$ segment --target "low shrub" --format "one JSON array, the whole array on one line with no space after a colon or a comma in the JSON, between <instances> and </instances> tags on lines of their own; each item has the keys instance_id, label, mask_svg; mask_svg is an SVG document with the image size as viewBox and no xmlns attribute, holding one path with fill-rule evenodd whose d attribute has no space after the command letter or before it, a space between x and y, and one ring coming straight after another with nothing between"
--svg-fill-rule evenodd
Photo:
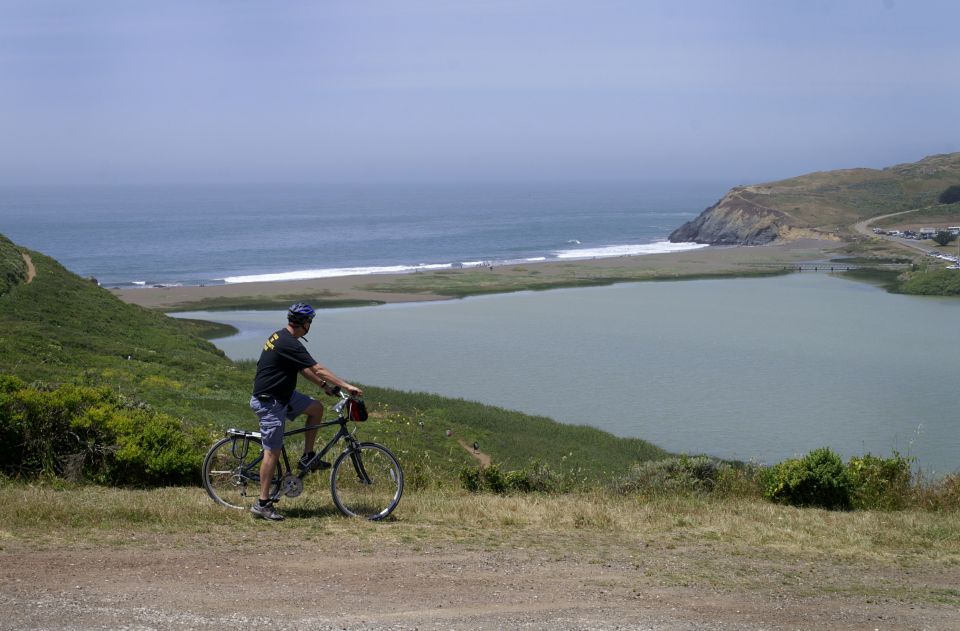
<instances>
[{"instance_id":1,"label":"low shrub","mask_svg":"<svg viewBox=\"0 0 960 631\"><path fill-rule=\"evenodd\" d=\"M712 491L714 496L744 498L762 498L764 494L765 484L770 468L752 463L748 464L736 462L738 463L723 463L718 466L716 483Z\"/></svg>"},{"instance_id":2,"label":"low shrub","mask_svg":"<svg viewBox=\"0 0 960 631\"><path fill-rule=\"evenodd\" d=\"M902 293L914 295L940 295L944 296L955 295L960 295L960 274L955 270L939 268L931 268L906 273L899 278L896 290Z\"/></svg>"},{"instance_id":3,"label":"low shrub","mask_svg":"<svg viewBox=\"0 0 960 631\"><path fill-rule=\"evenodd\" d=\"M714 490L720 477L721 469L730 466L720 464L716 460L701 456L692 457L682 456L653 461L645 461L634 464L628 473L614 482L614 489L621 493L644 493L659 494L682 493L708 493Z\"/></svg>"},{"instance_id":4,"label":"low shrub","mask_svg":"<svg viewBox=\"0 0 960 631\"><path fill-rule=\"evenodd\" d=\"M537 492L548 493L562 492L571 489L574 483L573 478L558 473L541 461L533 461L522 469L503 472L495 465L484 467L464 467L460 472L459 476L462 487L471 492L481 492L504 493L510 492L523 493Z\"/></svg>"},{"instance_id":5,"label":"low shrub","mask_svg":"<svg viewBox=\"0 0 960 631\"><path fill-rule=\"evenodd\" d=\"M960 202L960 184L956 185L953 185L942 191L938 198L939 204L950 204Z\"/></svg>"},{"instance_id":6,"label":"low shrub","mask_svg":"<svg viewBox=\"0 0 960 631\"><path fill-rule=\"evenodd\" d=\"M952 473L940 479L929 481L920 480L914 485L912 501L913 506L926 510L935 512L960 511L960 473Z\"/></svg>"},{"instance_id":7,"label":"low shrub","mask_svg":"<svg viewBox=\"0 0 960 631\"><path fill-rule=\"evenodd\" d=\"M465 489L471 492L486 492L501 493L505 492L507 488L505 478L497 465L491 465L486 467L465 467L460 470L459 476L461 484Z\"/></svg>"},{"instance_id":8,"label":"low shrub","mask_svg":"<svg viewBox=\"0 0 960 631\"><path fill-rule=\"evenodd\" d=\"M849 509L852 505L851 493L852 489L850 478L841 458L829 448L824 447L811 452L802 458L786 460L772 467L767 477L765 494L767 498L775 502L801 507L820 507L830 509Z\"/></svg>"},{"instance_id":9,"label":"low shrub","mask_svg":"<svg viewBox=\"0 0 960 631\"><path fill-rule=\"evenodd\" d=\"M13 477L61 476L77 481L85 480L108 484L135 486L194 484L198 478L203 455L209 436L200 429L187 430L178 420L139 404L132 403L106 389L65 385L58 387L28 387L14 377L0 377L0 472Z\"/></svg>"},{"instance_id":10,"label":"low shrub","mask_svg":"<svg viewBox=\"0 0 960 631\"><path fill-rule=\"evenodd\" d=\"M847 470L851 485L851 499L853 508L862 509L898 510L906 508L911 498L911 460L896 453L891 458L882 458L868 454L860 457L853 457L848 461Z\"/></svg>"}]
</instances>

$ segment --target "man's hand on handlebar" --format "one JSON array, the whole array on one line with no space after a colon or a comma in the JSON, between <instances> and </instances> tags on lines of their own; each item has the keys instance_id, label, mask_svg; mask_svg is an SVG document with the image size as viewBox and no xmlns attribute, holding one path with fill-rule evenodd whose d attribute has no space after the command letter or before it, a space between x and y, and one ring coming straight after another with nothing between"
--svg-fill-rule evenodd
<instances>
[{"instance_id":1,"label":"man's hand on handlebar","mask_svg":"<svg viewBox=\"0 0 960 631\"><path fill-rule=\"evenodd\" d=\"M352 397L357 398L362 398L363 393L361 389L346 383L343 388L340 386L335 385L325 382L322 388L325 393L330 396L336 396L340 394L342 389L344 390Z\"/></svg>"}]
</instances>

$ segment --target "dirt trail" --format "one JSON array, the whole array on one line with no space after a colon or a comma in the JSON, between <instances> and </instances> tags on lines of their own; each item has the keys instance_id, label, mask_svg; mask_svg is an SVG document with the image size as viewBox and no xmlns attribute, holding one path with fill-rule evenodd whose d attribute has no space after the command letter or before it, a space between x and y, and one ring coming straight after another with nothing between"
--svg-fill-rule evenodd
<instances>
[{"instance_id":1,"label":"dirt trail","mask_svg":"<svg viewBox=\"0 0 960 631\"><path fill-rule=\"evenodd\" d=\"M956 629L956 609L949 606L849 595L802 596L795 590L722 589L671 584L671 566L713 562L708 548L660 550L654 546L641 556L614 554L602 559L575 551L551 551L516 545L485 551L448 542L394 543L367 550L329 535L289 541L289 534L266 526L261 537L239 537L233 542L200 534L170 541L161 538L137 545L35 547L7 540L0 552L0 629L220 629L224 628L319 629L658 629L673 630L846 629ZM743 559L743 572L769 572L752 559ZM944 577L916 576L907 582L940 580Z\"/></svg>"},{"instance_id":2,"label":"dirt trail","mask_svg":"<svg viewBox=\"0 0 960 631\"><path fill-rule=\"evenodd\" d=\"M487 454L467 444L465 440L459 437L458 441L462 448L468 452L478 462L481 467L488 467L491 463L491 457Z\"/></svg>"},{"instance_id":3,"label":"dirt trail","mask_svg":"<svg viewBox=\"0 0 960 631\"><path fill-rule=\"evenodd\" d=\"M34 265L31 257L26 252L21 252L22 256L27 268L26 284L31 283L36 276L36 269Z\"/></svg>"}]
</instances>

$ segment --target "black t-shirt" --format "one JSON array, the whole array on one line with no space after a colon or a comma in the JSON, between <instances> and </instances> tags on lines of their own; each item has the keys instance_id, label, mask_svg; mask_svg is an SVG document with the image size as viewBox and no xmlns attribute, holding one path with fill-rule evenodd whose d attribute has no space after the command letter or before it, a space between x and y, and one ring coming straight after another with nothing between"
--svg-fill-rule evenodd
<instances>
[{"instance_id":1,"label":"black t-shirt","mask_svg":"<svg viewBox=\"0 0 960 631\"><path fill-rule=\"evenodd\" d=\"M265 343L258 362L253 391L253 396L266 395L285 402L289 401L295 389L299 372L317 363L298 339L285 328L273 333Z\"/></svg>"}]
</instances>

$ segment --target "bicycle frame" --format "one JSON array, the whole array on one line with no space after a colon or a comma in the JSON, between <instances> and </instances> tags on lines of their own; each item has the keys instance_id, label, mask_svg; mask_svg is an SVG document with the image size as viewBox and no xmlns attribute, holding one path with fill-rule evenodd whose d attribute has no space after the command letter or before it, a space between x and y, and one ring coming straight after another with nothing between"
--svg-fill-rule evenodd
<instances>
[{"instance_id":1,"label":"bicycle frame","mask_svg":"<svg viewBox=\"0 0 960 631\"><path fill-rule=\"evenodd\" d=\"M303 481L311 471L330 468L329 486L333 501L339 511L349 517L360 517L375 521L387 518L397 506L403 491L403 470L395 455L382 445L360 440L356 435L357 427L347 427L347 423L353 423L353 413L346 404L351 398L340 392L342 400L332 408L336 416L331 420L288 430L283 433L283 439L337 425L336 432L308 461L291 461L286 448L296 449L302 441L285 441L276 458L277 464L269 474L268 492L274 501L283 497L296 498L307 489ZM263 481L259 473L265 460L261 432L231 428L225 432L225 436L210 447L203 461L203 484L210 497L220 505L236 509L249 508L252 500L259 495ZM341 451L332 457L328 465L324 459L340 441L345 441Z\"/></svg>"},{"instance_id":2,"label":"bicycle frame","mask_svg":"<svg viewBox=\"0 0 960 631\"><path fill-rule=\"evenodd\" d=\"M341 439L346 441L347 445L344 451L351 450L358 441L353 437L353 432L349 431L345 425L350 421L341 417L336 419L284 432L285 443L281 450L280 478L292 474L294 469L290 465L289 459L286 448L286 439L291 436L335 425L340 425L339 430L314 457L306 464L311 465L329 452ZM233 455L241 459L245 457L249 446L249 438L261 438L261 433L232 429L226 431L227 436L237 438L243 438L243 452L239 455L235 451ZM369 483L369 478L359 459L351 454L351 460L359 476L364 482ZM259 482L259 466L263 459L262 455L249 463L247 469ZM313 470L309 468L298 473L295 477L302 479ZM236 450L236 444L231 448Z\"/></svg>"}]
</instances>

